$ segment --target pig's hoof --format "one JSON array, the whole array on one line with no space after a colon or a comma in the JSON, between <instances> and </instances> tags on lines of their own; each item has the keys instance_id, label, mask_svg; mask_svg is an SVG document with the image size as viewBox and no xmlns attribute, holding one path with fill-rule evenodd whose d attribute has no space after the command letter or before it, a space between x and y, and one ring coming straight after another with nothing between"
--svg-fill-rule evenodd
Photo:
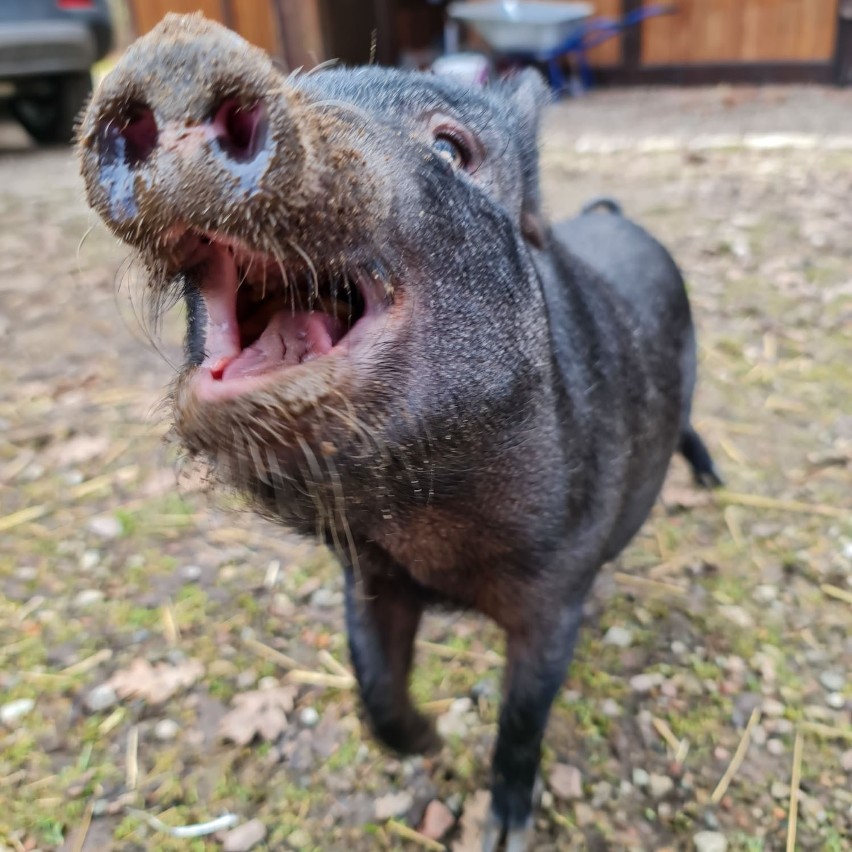
<instances>
[{"instance_id":1,"label":"pig's hoof","mask_svg":"<svg viewBox=\"0 0 852 852\"><path fill-rule=\"evenodd\" d=\"M506 828L503 820L491 810L489 810L483 833L482 846L482 852L497 852L501 841L505 837L505 852L532 852L534 836L532 816L521 826Z\"/></svg>"},{"instance_id":2,"label":"pig's hoof","mask_svg":"<svg viewBox=\"0 0 852 852\"><path fill-rule=\"evenodd\" d=\"M442 742L431 719L413 711L401 719L389 720L375 724L374 730L377 737L388 748L402 755L421 754L429 754L438 752L442 746Z\"/></svg>"}]
</instances>

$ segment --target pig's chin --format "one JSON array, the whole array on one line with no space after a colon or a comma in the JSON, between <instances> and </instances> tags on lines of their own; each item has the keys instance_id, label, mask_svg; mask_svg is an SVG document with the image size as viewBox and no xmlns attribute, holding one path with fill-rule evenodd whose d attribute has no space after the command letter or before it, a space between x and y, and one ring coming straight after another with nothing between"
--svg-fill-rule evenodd
<instances>
[{"instance_id":1,"label":"pig's chin","mask_svg":"<svg viewBox=\"0 0 852 852\"><path fill-rule=\"evenodd\" d=\"M307 386L315 391L325 382L330 393L359 357L366 357L371 347L385 335L394 303L392 287L379 273L380 266L330 264L324 267L302 257L296 263L250 249L238 241L217 235L189 232L180 239L180 252L185 257L181 274L198 297L189 303L190 364L184 377L185 391L199 405L214 405L257 395L289 400L300 410L299 392Z\"/></svg>"}]
</instances>

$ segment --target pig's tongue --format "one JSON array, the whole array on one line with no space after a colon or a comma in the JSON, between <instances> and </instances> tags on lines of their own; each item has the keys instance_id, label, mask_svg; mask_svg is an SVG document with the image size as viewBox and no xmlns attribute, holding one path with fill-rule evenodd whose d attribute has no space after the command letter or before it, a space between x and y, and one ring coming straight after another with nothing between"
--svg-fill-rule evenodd
<instances>
[{"instance_id":1,"label":"pig's tongue","mask_svg":"<svg viewBox=\"0 0 852 852\"><path fill-rule=\"evenodd\" d=\"M328 353L332 349L336 329L334 318L326 314L315 312L294 312L288 309L282 309L273 315L261 336L226 365L221 377L226 380L259 374L280 366L293 366Z\"/></svg>"}]
</instances>

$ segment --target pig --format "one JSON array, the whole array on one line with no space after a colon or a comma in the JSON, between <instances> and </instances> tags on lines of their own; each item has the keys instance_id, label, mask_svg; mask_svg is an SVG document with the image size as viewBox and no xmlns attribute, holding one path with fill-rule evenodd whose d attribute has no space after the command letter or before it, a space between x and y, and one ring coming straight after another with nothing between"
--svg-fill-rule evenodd
<instances>
[{"instance_id":1,"label":"pig","mask_svg":"<svg viewBox=\"0 0 852 852\"><path fill-rule=\"evenodd\" d=\"M586 596L600 567L620 553L648 517L678 447L703 485L718 481L712 460L689 420L696 369L694 329L682 276L665 249L610 202L596 202L575 218L550 226L542 210L537 153L538 124L550 94L536 71L525 71L495 86L475 88L433 75L375 67L335 67L287 75L234 33L201 17L170 15L128 50L99 88L79 124L78 143L88 200L112 232L137 252L155 304L179 297L187 305L186 360L169 393L175 432L188 455L205 460L221 483L239 490L259 512L328 545L338 557L345 577L345 621L364 714L376 738L399 754L438 748L434 725L414 707L407 686L423 611L435 606L473 610L494 620L506 633L504 688L491 774L491 804L482 849L531 849L533 797L546 721L572 656Z\"/></svg>"}]
</instances>

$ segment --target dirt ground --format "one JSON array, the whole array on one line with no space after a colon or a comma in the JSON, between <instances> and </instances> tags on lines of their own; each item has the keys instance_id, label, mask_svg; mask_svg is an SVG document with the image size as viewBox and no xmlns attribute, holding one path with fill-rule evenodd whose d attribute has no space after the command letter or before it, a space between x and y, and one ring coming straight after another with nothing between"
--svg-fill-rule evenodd
<instances>
[{"instance_id":1,"label":"dirt ground","mask_svg":"<svg viewBox=\"0 0 852 852\"><path fill-rule=\"evenodd\" d=\"M158 402L179 357L179 308L164 330L159 353L148 343L133 313L140 271L87 211L71 154L34 150L13 126L1 125L0 141L0 452L0 850L236 849L358 850L443 848L415 834L426 804L437 799L462 818L448 841L453 849L472 850L496 722L502 647L498 631L473 616L434 616L425 625L413 687L449 736L435 759L399 761L381 752L360 725L342 632L341 575L329 555L207 492L177 467ZM600 93L555 107L548 118L543 157L547 206L554 216L570 214L590 195L611 194L669 245L688 277L700 338L700 381L695 418L727 479L727 490L712 496L694 491L679 459L654 516L617 565L607 566L595 588L582 641L548 729L543 764L545 790L536 821L538 850L777 850L843 850L852 844L852 477L852 92L801 88L760 90L723 89ZM232 832L188 839L184 828L226 816Z\"/></svg>"}]
</instances>

